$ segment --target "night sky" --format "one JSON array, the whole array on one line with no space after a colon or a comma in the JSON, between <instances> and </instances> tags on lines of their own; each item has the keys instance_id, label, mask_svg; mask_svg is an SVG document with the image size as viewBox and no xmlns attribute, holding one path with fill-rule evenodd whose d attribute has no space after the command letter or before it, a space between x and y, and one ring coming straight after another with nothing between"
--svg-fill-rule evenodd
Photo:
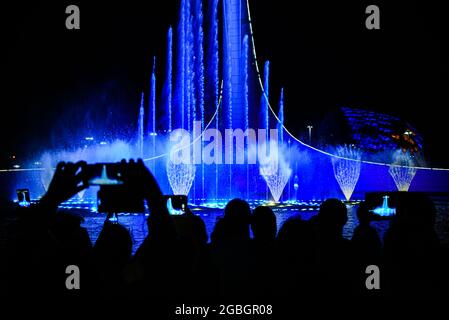
<instances>
[{"instance_id":1,"label":"night sky","mask_svg":"<svg viewBox=\"0 0 449 320\"><path fill-rule=\"evenodd\" d=\"M317 125L327 112L341 106L368 109L398 116L408 121L424 136L424 151L430 165L449 167L449 160L446 156L449 95L449 59L447 21L444 10L433 3L408 1L389 1L390 3L354 1L315 1L310 4L293 1L270 1L252 0L252 10L259 64L268 58L271 62L271 92L275 102L281 86L285 87L286 126L299 136L304 135L308 124ZM165 37L168 26L176 24L178 13L178 0L135 2L131 1L113 2L71 1L57 4L32 2L2 5L1 30L1 91L0 144L1 164L11 153L26 158L58 143L59 132L81 122L89 130L102 125L98 120L106 114L117 122L110 121L125 134L135 129L120 124L135 122L136 114L119 119L114 116L139 104L139 91L148 90L152 56L163 57L165 53ZM381 30L366 30L365 25L365 7L370 4L379 4L381 15ZM81 11L81 30L66 30L65 25L65 7L70 4L77 4Z\"/></svg>"}]
</instances>

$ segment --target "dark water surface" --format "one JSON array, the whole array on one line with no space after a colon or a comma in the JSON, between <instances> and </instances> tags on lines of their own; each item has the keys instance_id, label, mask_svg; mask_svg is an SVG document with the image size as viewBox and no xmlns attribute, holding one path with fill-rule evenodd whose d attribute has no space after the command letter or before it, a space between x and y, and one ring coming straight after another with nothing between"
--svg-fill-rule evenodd
<instances>
[{"instance_id":1,"label":"dark water surface","mask_svg":"<svg viewBox=\"0 0 449 320\"><path fill-rule=\"evenodd\" d=\"M130 232L133 238L134 245L133 250L135 251L145 238L148 232L146 222L147 216L140 214L121 214L118 219L120 223L126 227ZM449 202L442 202L437 204L438 213L435 227L439 237L443 245L449 245ZM277 222L278 230L287 219L300 216L303 220L307 220L318 213L316 208L308 208L302 212L302 209L278 208L274 207L273 210L277 218ZM95 242L102 228L105 219L105 215L95 214L89 214L84 216L85 221L83 225L88 231L92 241ZM194 210L193 212L204 220L209 237L213 230L215 223L223 214L223 209L202 208L201 210ZM356 215L357 205L348 205L348 221L345 226L343 232L345 238L351 239L354 229L358 224L358 220ZM378 221L372 223L382 239L389 226L390 220Z\"/></svg>"}]
</instances>

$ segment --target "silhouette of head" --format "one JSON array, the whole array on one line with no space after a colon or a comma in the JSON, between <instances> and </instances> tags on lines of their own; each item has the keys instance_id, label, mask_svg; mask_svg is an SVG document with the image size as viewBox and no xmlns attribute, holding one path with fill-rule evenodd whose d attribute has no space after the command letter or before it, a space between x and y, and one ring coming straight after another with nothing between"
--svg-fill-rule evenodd
<instances>
[{"instance_id":1,"label":"silhouette of head","mask_svg":"<svg viewBox=\"0 0 449 320\"><path fill-rule=\"evenodd\" d=\"M119 224L114 224L107 221L104 225L104 227L99 236L95 244L94 249L95 254L98 259L119 265L123 265L127 262L131 255L132 251L132 239L128 230L123 226Z\"/></svg>"},{"instance_id":2,"label":"silhouette of head","mask_svg":"<svg viewBox=\"0 0 449 320\"><path fill-rule=\"evenodd\" d=\"M289 246L297 248L304 246L309 246L311 240L313 240L314 236L312 233L313 231L309 222L309 221L303 221L300 215L291 217L285 221L279 231L277 239L279 243L283 246Z\"/></svg>"},{"instance_id":3,"label":"silhouette of head","mask_svg":"<svg viewBox=\"0 0 449 320\"><path fill-rule=\"evenodd\" d=\"M343 227L346 223L348 219L346 206L338 199L330 198L332 199L328 199L321 204L319 212L317 216L317 220L320 227L327 229L331 229L341 233Z\"/></svg>"},{"instance_id":4,"label":"silhouette of head","mask_svg":"<svg viewBox=\"0 0 449 320\"><path fill-rule=\"evenodd\" d=\"M69 211L61 210L55 217L52 224L52 234L57 238L59 243L64 247L63 253L66 257L75 258L75 257L80 258L91 251L92 245L87 230L80 225L84 220L82 217Z\"/></svg>"},{"instance_id":5,"label":"silhouette of head","mask_svg":"<svg viewBox=\"0 0 449 320\"><path fill-rule=\"evenodd\" d=\"M365 202L361 202L357 210L357 217L359 221L360 224L363 225L369 224L373 218L373 214L370 212L368 207L366 203Z\"/></svg>"},{"instance_id":6,"label":"silhouette of head","mask_svg":"<svg viewBox=\"0 0 449 320\"><path fill-rule=\"evenodd\" d=\"M208 240L208 236L206 226L204 222L200 217L190 213L191 219L192 219L193 229L193 238L194 236L196 242L201 245L206 245Z\"/></svg>"},{"instance_id":7,"label":"silhouette of head","mask_svg":"<svg viewBox=\"0 0 449 320\"><path fill-rule=\"evenodd\" d=\"M224 212L224 219L225 234L229 235L238 236L249 237L249 228L251 213L250 208L247 202L241 199L232 199L226 206Z\"/></svg>"},{"instance_id":8,"label":"silhouette of head","mask_svg":"<svg viewBox=\"0 0 449 320\"><path fill-rule=\"evenodd\" d=\"M397 206L396 211L396 218L397 222L411 226L428 227L433 227L435 222L436 214L436 209L434 204L432 200L426 195L422 193L407 193L401 193Z\"/></svg>"},{"instance_id":9,"label":"silhouette of head","mask_svg":"<svg viewBox=\"0 0 449 320\"><path fill-rule=\"evenodd\" d=\"M276 222L276 217L271 208L264 206L258 206L254 211L252 216L251 223L251 228L253 232L254 239L258 240L269 241L273 241L276 236L277 227Z\"/></svg>"}]
</instances>

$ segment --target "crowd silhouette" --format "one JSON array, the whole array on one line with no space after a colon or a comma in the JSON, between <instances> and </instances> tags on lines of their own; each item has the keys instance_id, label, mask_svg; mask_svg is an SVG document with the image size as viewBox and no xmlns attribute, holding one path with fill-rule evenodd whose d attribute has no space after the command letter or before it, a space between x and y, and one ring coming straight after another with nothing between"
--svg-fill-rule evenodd
<instances>
[{"instance_id":1,"label":"crowd silhouette","mask_svg":"<svg viewBox=\"0 0 449 320\"><path fill-rule=\"evenodd\" d=\"M359 223L351 240L343 238L343 228L348 219L347 206L337 199L328 199L321 204L318 214L309 220L302 220L299 215L289 219L277 231L276 216L269 207L259 206L252 211L247 202L241 199L232 199L226 206L223 217L217 221L209 241L204 220L188 211L183 216L171 216L167 210L166 203L157 182L141 160L131 162L122 161L125 183L147 200L150 211L148 219L148 235L133 256L131 235L123 225L106 220L96 242L92 244L86 229L81 226L82 219L60 210L58 206L85 187L82 183L84 163L59 163L47 192L39 203L29 208L14 208L15 222L9 227L7 236L6 273L7 294L11 296L49 295L54 296L149 297L175 299L221 299L287 297L337 298L353 296L399 298L442 297L448 295L448 254L440 244L434 229L436 210L431 200L423 194L404 194L398 203L397 212L382 240L370 223L378 218L364 203L360 204L357 213ZM66 290L66 268L69 264L78 266L81 273L80 290ZM366 285L368 265L377 265L380 270L380 290L369 290Z\"/></svg>"}]
</instances>

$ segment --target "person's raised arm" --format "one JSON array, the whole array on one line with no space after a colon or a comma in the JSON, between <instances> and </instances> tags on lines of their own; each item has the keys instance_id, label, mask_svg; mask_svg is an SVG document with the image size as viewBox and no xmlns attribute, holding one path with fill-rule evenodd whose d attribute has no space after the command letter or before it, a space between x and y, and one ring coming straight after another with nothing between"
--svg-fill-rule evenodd
<instances>
[{"instance_id":1,"label":"person's raised arm","mask_svg":"<svg viewBox=\"0 0 449 320\"><path fill-rule=\"evenodd\" d=\"M87 163L83 161L76 162L78 163L64 162L58 163L55 172L45 195L41 199L39 203L39 207L44 207L48 209L56 211L57 207L62 203L66 201L87 187L83 182L84 176L84 169Z\"/></svg>"},{"instance_id":2,"label":"person's raised arm","mask_svg":"<svg viewBox=\"0 0 449 320\"><path fill-rule=\"evenodd\" d=\"M125 160L121 160L124 183L142 196L147 202L152 215L163 216L168 216L169 214L164 199L163 195L156 180L151 172L146 167L141 159L138 159L136 163L132 158L127 164Z\"/></svg>"}]
</instances>

